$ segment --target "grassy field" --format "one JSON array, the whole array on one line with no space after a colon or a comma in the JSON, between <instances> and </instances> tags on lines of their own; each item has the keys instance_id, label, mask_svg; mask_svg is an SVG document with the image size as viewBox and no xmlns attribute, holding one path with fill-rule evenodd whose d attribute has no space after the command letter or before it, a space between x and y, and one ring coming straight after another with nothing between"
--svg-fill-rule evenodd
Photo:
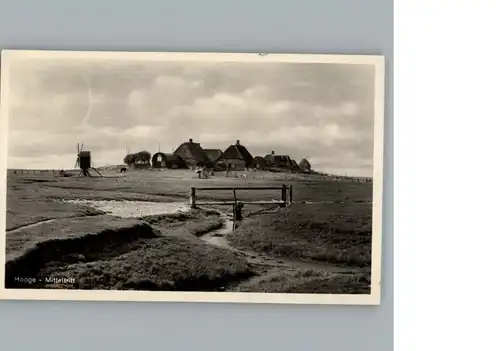
<instances>
[{"instance_id":1,"label":"grassy field","mask_svg":"<svg viewBox=\"0 0 500 351\"><path fill-rule=\"evenodd\" d=\"M301 270L290 273L291 272L269 274L251 281L249 285L248 281L240 285L238 290L242 292L251 292L256 291L274 293L316 293L320 291L327 292L334 294L365 294L370 292L368 286L370 282L369 274L357 273L335 275L330 273L313 270Z\"/></svg>"},{"instance_id":2,"label":"grassy field","mask_svg":"<svg viewBox=\"0 0 500 351\"><path fill-rule=\"evenodd\" d=\"M179 290L218 290L228 282L237 281L252 274L245 261L232 252L207 245L196 237L207 231L222 226L219 218L202 211L195 211L187 215L155 216L146 217L140 220L132 219L117 219L107 216L97 216L88 220L72 220L71 224L65 219L44 224L43 235L38 227L32 227L17 231L12 237L8 234L7 247L9 254L7 266L7 279L10 287L29 287L22 284L16 284L16 277L37 277L41 280L38 285L53 288ZM76 279L76 284L46 284L46 277L71 278Z\"/></svg>"},{"instance_id":3,"label":"grassy field","mask_svg":"<svg viewBox=\"0 0 500 351\"><path fill-rule=\"evenodd\" d=\"M80 177L56 178L52 174L8 175L7 206L7 287L34 287L16 284L15 277L28 276L46 277L51 276L75 278L77 284L63 285L40 285L55 288L172 290L300 292L335 293L369 293L369 268L371 260L371 184L333 181L318 177L275 173L247 172L245 178L227 178L220 174L208 179L197 179L192 171L130 171L123 177L116 172L105 172L103 178L86 178ZM293 184L295 201L329 201L335 204L296 204L278 211L260 206L245 206L244 219L235 232L228 234L227 241L236 250L229 250L207 244L202 236L224 225L216 211L199 210L172 215L139 216L135 218L117 218L89 206L66 202L66 200L122 200L173 203L187 202L190 186L279 186L283 184ZM345 267L353 273L340 275L318 269L300 269L290 266L282 270L254 264L247 259L256 253L273 257L306 262L310 261ZM238 191L238 200L264 200L279 199L280 191ZM199 200L232 200L232 192L207 191L198 193ZM219 210L231 211L228 207L218 207Z\"/></svg>"},{"instance_id":4,"label":"grassy field","mask_svg":"<svg viewBox=\"0 0 500 351\"><path fill-rule=\"evenodd\" d=\"M333 205L294 204L288 209L253 217L242 223L238 230L229 235L229 241L235 246L241 248L247 248L257 251L293 259L305 259L321 261L350 266L367 267L371 266L371 205L358 205L357 213L352 213L352 208Z\"/></svg>"}]
</instances>

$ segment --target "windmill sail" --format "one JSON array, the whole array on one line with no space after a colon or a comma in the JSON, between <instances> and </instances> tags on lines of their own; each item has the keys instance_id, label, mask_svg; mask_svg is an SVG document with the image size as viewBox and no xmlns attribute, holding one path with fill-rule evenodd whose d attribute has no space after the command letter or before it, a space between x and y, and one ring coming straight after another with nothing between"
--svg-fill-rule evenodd
<instances>
[{"instance_id":1,"label":"windmill sail","mask_svg":"<svg viewBox=\"0 0 500 351\"><path fill-rule=\"evenodd\" d=\"M74 168L76 168L80 167L80 156L82 149L83 151L84 144L82 143L77 143L77 156Z\"/></svg>"},{"instance_id":2,"label":"windmill sail","mask_svg":"<svg viewBox=\"0 0 500 351\"><path fill-rule=\"evenodd\" d=\"M81 144L77 143L77 156L74 168L75 168L75 169L79 167L79 163L80 149L80 145Z\"/></svg>"}]
</instances>

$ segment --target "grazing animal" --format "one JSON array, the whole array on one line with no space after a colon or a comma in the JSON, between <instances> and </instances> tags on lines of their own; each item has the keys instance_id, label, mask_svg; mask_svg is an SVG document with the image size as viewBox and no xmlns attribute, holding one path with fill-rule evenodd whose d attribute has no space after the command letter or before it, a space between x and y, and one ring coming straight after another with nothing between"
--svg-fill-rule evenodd
<instances>
[{"instance_id":1,"label":"grazing animal","mask_svg":"<svg viewBox=\"0 0 500 351\"><path fill-rule=\"evenodd\" d=\"M120 169L120 173L124 173L127 172L127 168L124 167Z\"/></svg>"}]
</instances>

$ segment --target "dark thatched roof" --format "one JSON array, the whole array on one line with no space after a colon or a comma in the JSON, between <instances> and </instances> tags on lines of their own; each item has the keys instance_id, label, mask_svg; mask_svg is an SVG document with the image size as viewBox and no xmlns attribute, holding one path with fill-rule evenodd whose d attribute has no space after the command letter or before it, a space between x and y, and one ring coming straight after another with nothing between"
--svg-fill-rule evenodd
<instances>
[{"instance_id":1,"label":"dark thatched roof","mask_svg":"<svg viewBox=\"0 0 500 351\"><path fill-rule=\"evenodd\" d=\"M190 140L181 144L174 152L175 155L179 156L189 165L196 165L201 164L210 165L213 163L210 159L206 154L202 148L199 143L196 143Z\"/></svg>"},{"instance_id":2,"label":"dark thatched roof","mask_svg":"<svg viewBox=\"0 0 500 351\"><path fill-rule=\"evenodd\" d=\"M264 157L259 156L255 156L253 160L253 167L260 168L265 168L267 167L267 163Z\"/></svg>"},{"instance_id":3,"label":"dark thatched roof","mask_svg":"<svg viewBox=\"0 0 500 351\"><path fill-rule=\"evenodd\" d=\"M247 167L251 167L253 162L253 157L250 153L245 146L241 145L238 140L235 145L230 145L223 153L220 157L219 159L237 159L244 160L246 164Z\"/></svg>"},{"instance_id":4,"label":"dark thatched roof","mask_svg":"<svg viewBox=\"0 0 500 351\"><path fill-rule=\"evenodd\" d=\"M158 160L161 156L161 159L168 163L177 163L181 164L185 162L183 160L180 156L173 154L166 154L161 152L157 152L159 153L154 154L152 158L153 162L158 162Z\"/></svg>"},{"instance_id":5,"label":"dark thatched roof","mask_svg":"<svg viewBox=\"0 0 500 351\"><path fill-rule=\"evenodd\" d=\"M166 154L166 161L169 162L176 162L183 163L183 159L177 155L173 154Z\"/></svg>"},{"instance_id":6,"label":"dark thatched roof","mask_svg":"<svg viewBox=\"0 0 500 351\"><path fill-rule=\"evenodd\" d=\"M288 168L289 167L293 167L293 164L291 158L287 155L283 155L269 154L265 156L265 159L268 164L273 167L284 167Z\"/></svg>"},{"instance_id":7,"label":"dark thatched roof","mask_svg":"<svg viewBox=\"0 0 500 351\"><path fill-rule=\"evenodd\" d=\"M204 149L205 154L210 158L212 162L214 162L223 154L222 150L218 149Z\"/></svg>"},{"instance_id":8,"label":"dark thatched roof","mask_svg":"<svg viewBox=\"0 0 500 351\"><path fill-rule=\"evenodd\" d=\"M152 167L155 168L188 168L186 163L185 162L180 156L173 154L167 154L161 152L155 153L152 158Z\"/></svg>"},{"instance_id":9,"label":"dark thatched roof","mask_svg":"<svg viewBox=\"0 0 500 351\"><path fill-rule=\"evenodd\" d=\"M311 166L308 160L304 158L304 159L301 160L299 164L299 167L305 170L310 170L311 168Z\"/></svg>"}]
</instances>

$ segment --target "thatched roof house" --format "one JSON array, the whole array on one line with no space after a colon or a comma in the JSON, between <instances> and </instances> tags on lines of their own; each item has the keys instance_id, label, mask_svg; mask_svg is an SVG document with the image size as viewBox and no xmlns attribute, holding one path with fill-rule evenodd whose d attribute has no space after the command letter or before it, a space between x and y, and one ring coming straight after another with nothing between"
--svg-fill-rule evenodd
<instances>
[{"instance_id":1,"label":"thatched roof house","mask_svg":"<svg viewBox=\"0 0 500 351\"><path fill-rule=\"evenodd\" d=\"M231 164L232 168L236 170L241 170L247 168L251 168L253 161L253 157L247 149L246 147L241 144L237 139L235 144L229 146L222 154L217 161L218 164L224 163L226 165Z\"/></svg>"},{"instance_id":2,"label":"thatched roof house","mask_svg":"<svg viewBox=\"0 0 500 351\"><path fill-rule=\"evenodd\" d=\"M190 167L205 166L209 167L213 164L209 157L206 154L202 148L199 143L195 143L192 139L188 139L190 140L181 144L174 152L174 154L182 158L187 166Z\"/></svg>"},{"instance_id":3,"label":"thatched roof house","mask_svg":"<svg viewBox=\"0 0 500 351\"><path fill-rule=\"evenodd\" d=\"M179 168L187 168L187 166L183 159L179 156L174 154L167 154L160 152L157 153L152 156L152 167L155 168L168 168L172 169Z\"/></svg>"},{"instance_id":4,"label":"thatched roof house","mask_svg":"<svg viewBox=\"0 0 500 351\"><path fill-rule=\"evenodd\" d=\"M311 166L308 160L304 158L300 161L299 166L300 168L306 171L310 171L311 170Z\"/></svg>"},{"instance_id":5,"label":"thatched roof house","mask_svg":"<svg viewBox=\"0 0 500 351\"><path fill-rule=\"evenodd\" d=\"M207 155L212 162L214 162L223 154L222 150L218 149L204 149L205 154Z\"/></svg>"},{"instance_id":6,"label":"thatched roof house","mask_svg":"<svg viewBox=\"0 0 500 351\"><path fill-rule=\"evenodd\" d=\"M265 170L267 167L267 163L264 157L260 156L256 156L253 160L252 166L254 169Z\"/></svg>"},{"instance_id":7,"label":"thatched roof house","mask_svg":"<svg viewBox=\"0 0 500 351\"><path fill-rule=\"evenodd\" d=\"M265 160L269 167L274 168L292 169L293 167L292 159L287 155L276 155L274 151L273 151L269 154L265 156Z\"/></svg>"}]
</instances>

